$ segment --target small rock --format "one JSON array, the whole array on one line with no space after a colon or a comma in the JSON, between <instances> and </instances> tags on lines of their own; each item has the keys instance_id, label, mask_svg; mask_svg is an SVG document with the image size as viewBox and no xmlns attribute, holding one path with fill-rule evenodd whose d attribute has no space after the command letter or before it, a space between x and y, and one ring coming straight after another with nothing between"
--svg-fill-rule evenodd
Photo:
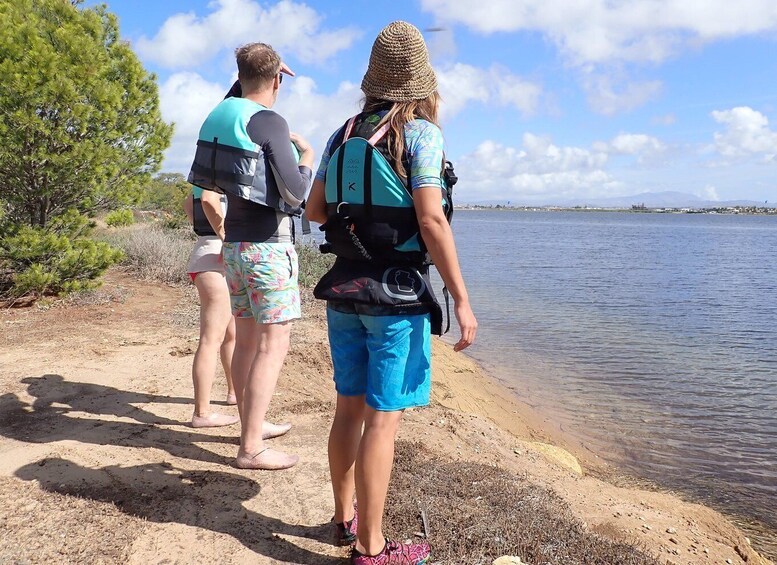
<instances>
[{"instance_id":1,"label":"small rock","mask_svg":"<svg viewBox=\"0 0 777 565\"><path fill-rule=\"evenodd\" d=\"M703 551L705 554L709 554L709 550L708 548L704 548Z\"/></svg>"},{"instance_id":2,"label":"small rock","mask_svg":"<svg viewBox=\"0 0 777 565\"><path fill-rule=\"evenodd\" d=\"M676 534L677 532L678 531L674 528L670 527L666 529L666 533L672 534Z\"/></svg>"},{"instance_id":3,"label":"small rock","mask_svg":"<svg viewBox=\"0 0 777 565\"><path fill-rule=\"evenodd\" d=\"M645 524L644 525L643 523L642 528L646 530L650 530L652 529L649 525Z\"/></svg>"},{"instance_id":4,"label":"small rock","mask_svg":"<svg viewBox=\"0 0 777 565\"><path fill-rule=\"evenodd\" d=\"M729 565L732 565L733 563L734 562L730 559L726 559L726 563Z\"/></svg>"},{"instance_id":5,"label":"small rock","mask_svg":"<svg viewBox=\"0 0 777 565\"><path fill-rule=\"evenodd\" d=\"M675 538L670 536L669 541L675 544L679 544L678 540Z\"/></svg>"},{"instance_id":6,"label":"small rock","mask_svg":"<svg viewBox=\"0 0 777 565\"><path fill-rule=\"evenodd\" d=\"M523 455L523 452L517 448L512 451L517 455Z\"/></svg>"},{"instance_id":7,"label":"small rock","mask_svg":"<svg viewBox=\"0 0 777 565\"><path fill-rule=\"evenodd\" d=\"M492 565L527 565L521 561L520 557L514 556L503 556L496 559L492 562Z\"/></svg>"}]
</instances>

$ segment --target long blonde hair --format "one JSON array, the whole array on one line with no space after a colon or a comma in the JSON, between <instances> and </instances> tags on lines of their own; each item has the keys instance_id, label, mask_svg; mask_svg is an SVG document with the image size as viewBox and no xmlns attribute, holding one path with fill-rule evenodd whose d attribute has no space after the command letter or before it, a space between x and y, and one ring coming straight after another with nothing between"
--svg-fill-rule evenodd
<instances>
[{"instance_id":1,"label":"long blonde hair","mask_svg":"<svg viewBox=\"0 0 777 565\"><path fill-rule=\"evenodd\" d=\"M399 102L393 102L368 96L364 99L363 112L367 113L387 109L388 112L377 126L381 127L386 123L391 124L387 137L389 155L393 161L396 173L404 180L408 177L402 160L405 150L405 144L404 125L416 118L424 119L438 126L438 109L440 97L437 90L424 99Z\"/></svg>"}]
</instances>

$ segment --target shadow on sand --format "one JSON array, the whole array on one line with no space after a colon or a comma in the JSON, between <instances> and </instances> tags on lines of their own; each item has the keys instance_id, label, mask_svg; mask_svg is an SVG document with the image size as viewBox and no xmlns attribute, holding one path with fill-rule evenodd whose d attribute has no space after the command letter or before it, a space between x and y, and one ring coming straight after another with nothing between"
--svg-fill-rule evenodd
<instances>
[{"instance_id":1,"label":"shadow on sand","mask_svg":"<svg viewBox=\"0 0 777 565\"><path fill-rule=\"evenodd\" d=\"M186 471L164 462L126 467L111 465L98 469L89 469L62 458L48 458L21 467L15 474L20 480L38 480L42 488L48 491L114 504L126 514L159 523L179 523L230 535L252 551L281 562L316 565L332 565L345 563L342 559L313 553L277 536L284 535L317 540L326 543L330 541L329 523L318 526L291 525L245 508L242 503L258 495L261 487L255 480L231 472L206 470ZM211 435L194 431L183 423L158 416L134 404L191 404L190 398L172 397L126 391L104 385L69 381L60 375L48 374L23 380L34 399L31 405L12 394L0 395L0 435L22 442L40 444L69 440L87 444L160 449L175 457L229 466L234 460L212 452L196 444L227 443L237 446L237 430L227 436ZM123 418L119 421L79 417L75 412ZM160 426L178 425L180 429L164 428Z\"/></svg>"},{"instance_id":2,"label":"shadow on sand","mask_svg":"<svg viewBox=\"0 0 777 565\"><path fill-rule=\"evenodd\" d=\"M113 504L126 514L158 523L179 523L229 535L257 554L283 562L308 565L342 565L345 560L311 552L277 536L282 535L311 539L326 543L330 541L331 532L328 524L317 526L290 525L278 520L246 509L241 502L256 497L261 488L254 480L232 473L217 471L184 471L164 462L126 467L112 465L97 469L89 469L62 458L49 458L21 467L14 475L23 480L37 480L44 490Z\"/></svg>"},{"instance_id":3,"label":"shadow on sand","mask_svg":"<svg viewBox=\"0 0 777 565\"><path fill-rule=\"evenodd\" d=\"M128 447L161 449L176 457L226 465L232 464L233 460L200 447L197 443L231 443L237 448L239 442L237 429L232 427L229 435L212 435L195 431L185 422L171 420L134 405L137 404L192 404L191 399L125 391L105 385L70 381L60 375L46 374L39 377L24 378L21 382L28 384L28 393L35 398L31 406L12 394L0 395L0 435L28 443L47 443L64 440L71 440L98 445L112 445ZM92 418L80 418L71 412L81 412L97 416L113 416L126 421L110 421ZM170 425L182 426L175 430L158 427Z\"/></svg>"}]
</instances>

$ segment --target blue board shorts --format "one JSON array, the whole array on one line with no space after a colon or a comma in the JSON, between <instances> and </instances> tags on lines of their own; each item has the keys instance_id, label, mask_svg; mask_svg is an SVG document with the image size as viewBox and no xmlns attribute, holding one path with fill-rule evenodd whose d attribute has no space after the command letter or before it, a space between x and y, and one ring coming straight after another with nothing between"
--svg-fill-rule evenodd
<instances>
[{"instance_id":1,"label":"blue board shorts","mask_svg":"<svg viewBox=\"0 0 777 565\"><path fill-rule=\"evenodd\" d=\"M344 312L331 306L327 308L328 331L334 370L334 380L337 393L344 396L364 396L367 405L378 411L395 411L428 405L430 400L431 380L431 326L429 314L402 315L370 315L353 312Z\"/></svg>"}]
</instances>

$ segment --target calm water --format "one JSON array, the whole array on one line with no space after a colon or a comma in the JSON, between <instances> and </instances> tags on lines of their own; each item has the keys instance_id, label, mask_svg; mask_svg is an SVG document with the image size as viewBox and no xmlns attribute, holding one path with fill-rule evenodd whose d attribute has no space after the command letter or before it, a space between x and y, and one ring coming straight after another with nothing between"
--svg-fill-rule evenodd
<instances>
[{"instance_id":1,"label":"calm water","mask_svg":"<svg viewBox=\"0 0 777 565\"><path fill-rule=\"evenodd\" d=\"M456 211L454 229L461 262L480 326L478 340L470 353L514 388L518 395L554 420L596 454L632 473L690 495L727 512L760 521L770 532L777 533L777 221L776 217L594 213Z\"/></svg>"}]
</instances>

